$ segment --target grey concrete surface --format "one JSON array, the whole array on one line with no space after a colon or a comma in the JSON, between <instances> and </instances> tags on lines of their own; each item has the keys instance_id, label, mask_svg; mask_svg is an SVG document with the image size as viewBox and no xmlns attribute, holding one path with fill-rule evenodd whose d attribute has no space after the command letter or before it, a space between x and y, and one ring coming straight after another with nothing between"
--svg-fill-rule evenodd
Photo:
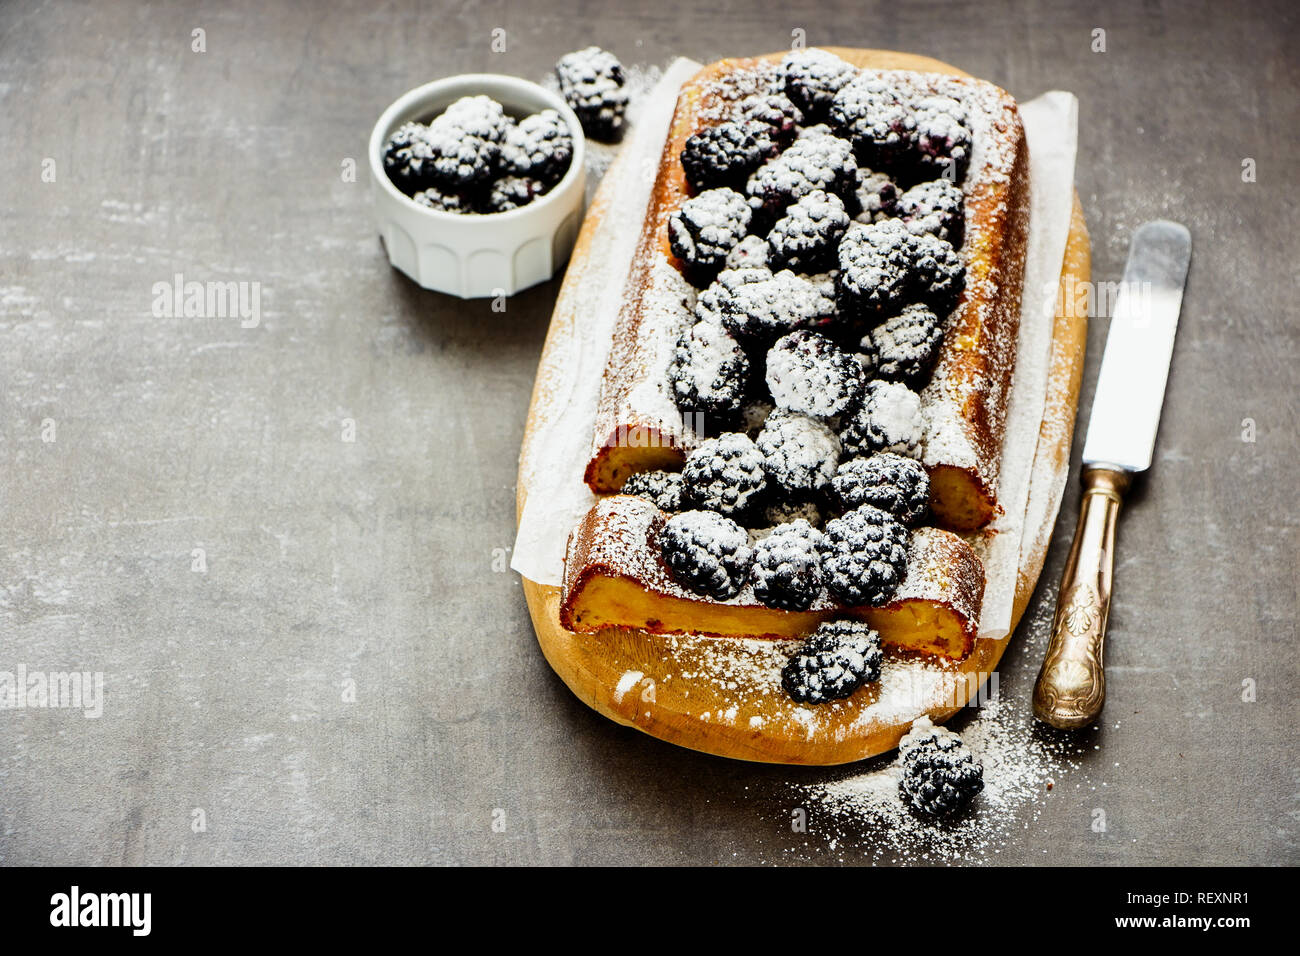
<instances>
[{"instance_id":1,"label":"grey concrete surface","mask_svg":"<svg viewBox=\"0 0 1300 956\"><path fill-rule=\"evenodd\" d=\"M370 221L365 180L343 182L341 163L362 158L370 124L396 94L437 75L488 69L539 79L560 53L595 41L644 66L781 48L800 27L809 40L927 52L1001 84L1023 99L1059 87L1080 96L1079 188L1093 235L1096 278L1119 279L1131 228L1158 215L1187 223L1196 245L1155 467L1124 517L1111 630L1109 712L1093 749L996 856L999 863L1297 863L1297 505L1296 129L1300 121L1297 9L1288 3L973 3L791 2L767 7L669 0L659 3L5 3L0 15L0 669L102 671L106 694L98 720L67 710L0 711L0 864L788 862L840 859L822 843L790 834L788 781L817 775L701 757L618 727L587 711L550 672L535 645L517 577L493 568L512 543L514 466L531 382L558 282L519 295L504 314L421 291L389 269ZM1078 503L1071 486L1039 591L1002 670L1002 692L1024 709ZM156 317L153 289L175 276L260 283L262 319ZM1089 408L1106 321L1091 327L1082 410ZM1092 832L1090 810L1108 808L1109 832ZM492 28L507 30L507 52L489 50ZM1243 159L1254 159L1258 181L1242 182ZM1091 51L1095 28L1106 30L1106 53ZM205 30L206 52L192 51L193 30Z\"/></svg>"}]
</instances>

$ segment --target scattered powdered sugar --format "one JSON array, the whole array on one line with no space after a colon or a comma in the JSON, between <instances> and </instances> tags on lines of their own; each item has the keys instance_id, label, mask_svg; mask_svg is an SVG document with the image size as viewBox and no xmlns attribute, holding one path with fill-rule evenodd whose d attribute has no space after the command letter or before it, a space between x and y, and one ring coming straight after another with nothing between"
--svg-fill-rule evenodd
<instances>
[{"instance_id":1,"label":"scattered powdered sugar","mask_svg":"<svg viewBox=\"0 0 1300 956\"><path fill-rule=\"evenodd\" d=\"M1079 757L1088 747L1075 736L1057 735L1035 724L1024 708L997 696L978 708L969 708L948 724L983 765L985 787L970 809L947 821L929 821L911 812L898 796L902 766L895 753L868 761L855 772L822 781L792 785L794 792L809 810L808 833L838 853L842 861L887 859L904 863L989 862L1016 831L1037 820L1050 797L1055 780L1079 765ZM965 715L973 716L962 726Z\"/></svg>"}]
</instances>

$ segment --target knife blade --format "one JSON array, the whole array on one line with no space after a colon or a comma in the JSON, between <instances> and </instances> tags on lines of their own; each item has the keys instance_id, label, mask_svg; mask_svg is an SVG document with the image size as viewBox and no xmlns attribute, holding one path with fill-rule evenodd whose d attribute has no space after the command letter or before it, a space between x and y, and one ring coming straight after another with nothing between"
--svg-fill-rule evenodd
<instances>
[{"instance_id":1,"label":"knife blade","mask_svg":"<svg viewBox=\"0 0 1300 956\"><path fill-rule=\"evenodd\" d=\"M1150 469L1191 252L1191 233L1180 224L1158 219L1140 226L1133 234L1124 277L1116 297L1083 452L1083 497L1073 540L1060 585L1051 636L1032 696L1035 716L1056 728L1073 729L1089 725L1100 715L1105 699L1104 645L1113 581L1115 534L1120 507L1134 475Z\"/></svg>"}]
</instances>

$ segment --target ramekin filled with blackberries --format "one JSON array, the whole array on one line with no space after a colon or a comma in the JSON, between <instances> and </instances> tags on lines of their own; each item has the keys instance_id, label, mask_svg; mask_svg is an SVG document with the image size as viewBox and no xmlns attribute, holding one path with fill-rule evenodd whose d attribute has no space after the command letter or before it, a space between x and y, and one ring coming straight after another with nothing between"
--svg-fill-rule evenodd
<instances>
[{"instance_id":1,"label":"ramekin filled with blackberries","mask_svg":"<svg viewBox=\"0 0 1300 956\"><path fill-rule=\"evenodd\" d=\"M390 263L425 288L467 298L509 295L551 278L569 256L579 228L585 192L584 139L580 121L561 95L520 78L493 74L468 74L436 81L407 92L386 110L373 129L368 149L375 213Z\"/></svg>"}]
</instances>

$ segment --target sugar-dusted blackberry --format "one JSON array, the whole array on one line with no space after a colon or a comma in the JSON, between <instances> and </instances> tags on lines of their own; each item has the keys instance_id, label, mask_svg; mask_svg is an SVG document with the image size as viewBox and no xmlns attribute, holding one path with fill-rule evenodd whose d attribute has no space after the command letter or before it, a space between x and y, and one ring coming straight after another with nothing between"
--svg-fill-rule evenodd
<instances>
[{"instance_id":1,"label":"sugar-dusted blackberry","mask_svg":"<svg viewBox=\"0 0 1300 956\"><path fill-rule=\"evenodd\" d=\"M826 488L834 475L842 447L835 433L823 423L801 413L781 409L772 412L754 442L765 458L765 469L769 483L789 494L808 495Z\"/></svg>"},{"instance_id":2,"label":"sugar-dusted blackberry","mask_svg":"<svg viewBox=\"0 0 1300 956\"><path fill-rule=\"evenodd\" d=\"M817 190L803 196L786 208L785 213L778 219L769 235L770 258L774 268L786 268L803 273L815 272L834 262L838 243L850 223L843 201L836 195Z\"/></svg>"},{"instance_id":3,"label":"sugar-dusted blackberry","mask_svg":"<svg viewBox=\"0 0 1300 956\"><path fill-rule=\"evenodd\" d=\"M824 524L821 510L815 502L810 500L786 500L771 503L764 507L762 515L764 521L771 527L799 520L804 520L814 527L819 528Z\"/></svg>"},{"instance_id":4,"label":"sugar-dusted blackberry","mask_svg":"<svg viewBox=\"0 0 1300 956\"><path fill-rule=\"evenodd\" d=\"M825 336L801 329L784 336L768 351L765 379L777 407L824 419L844 414L860 401L863 388L862 367L852 355L842 350Z\"/></svg>"},{"instance_id":5,"label":"sugar-dusted blackberry","mask_svg":"<svg viewBox=\"0 0 1300 956\"><path fill-rule=\"evenodd\" d=\"M503 176L493 181L485 201L485 212L506 212L526 206L545 191L545 186L540 180L521 176Z\"/></svg>"},{"instance_id":6,"label":"sugar-dusted blackberry","mask_svg":"<svg viewBox=\"0 0 1300 956\"><path fill-rule=\"evenodd\" d=\"M427 140L428 129L423 123L409 122L404 124L395 131L386 144L383 162L385 172L396 187L407 195L412 196L433 183L433 151Z\"/></svg>"},{"instance_id":7,"label":"sugar-dusted blackberry","mask_svg":"<svg viewBox=\"0 0 1300 956\"><path fill-rule=\"evenodd\" d=\"M929 377L944 337L943 325L933 311L922 303L913 303L872 330L862 341L863 351L872 355L875 375L885 380L901 382L915 388L923 385Z\"/></svg>"},{"instance_id":8,"label":"sugar-dusted blackberry","mask_svg":"<svg viewBox=\"0 0 1300 956\"><path fill-rule=\"evenodd\" d=\"M818 596L822 586L821 551L822 533L805 520L797 520L776 527L755 543L750 575L756 597L770 607L797 611L806 610Z\"/></svg>"},{"instance_id":9,"label":"sugar-dusted blackberry","mask_svg":"<svg viewBox=\"0 0 1300 956\"><path fill-rule=\"evenodd\" d=\"M678 406L682 411L729 418L740 409L745 395L750 363L741 346L722 325L700 320L680 336L675 346L668 370L669 387Z\"/></svg>"},{"instance_id":10,"label":"sugar-dusted blackberry","mask_svg":"<svg viewBox=\"0 0 1300 956\"><path fill-rule=\"evenodd\" d=\"M764 456L744 433L729 432L704 442L687 457L682 472L688 499L699 507L730 516L740 515L756 501L766 487Z\"/></svg>"},{"instance_id":11,"label":"sugar-dusted blackberry","mask_svg":"<svg viewBox=\"0 0 1300 956\"><path fill-rule=\"evenodd\" d=\"M924 429L919 395L901 383L874 380L866 385L861 403L842 419L839 435L845 456L863 456L885 451L920 459Z\"/></svg>"},{"instance_id":12,"label":"sugar-dusted blackberry","mask_svg":"<svg viewBox=\"0 0 1300 956\"><path fill-rule=\"evenodd\" d=\"M436 186L431 186L414 194L412 198L416 203L428 208L446 212L462 214L475 212L472 204L458 193L445 191Z\"/></svg>"},{"instance_id":13,"label":"sugar-dusted blackberry","mask_svg":"<svg viewBox=\"0 0 1300 956\"><path fill-rule=\"evenodd\" d=\"M964 195L961 187L945 178L940 178L921 183L909 189L897 199L897 214L913 233L925 232L947 241L955 248L960 248L964 238Z\"/></svg>"},{"instance_id":14,"label":"sugar-dusted blackberry","mask_svg":"<svg viewBox=\"0 0 1300 956\"><path fill-rule=\"evenodd\" d=\"M597 140L614 141L621 137L628 100L625 77L622 65L614 55L595 46L564 55L557 63L555 68L561 93L578 118L587 135Z\"/></svg>"},{"instance_id":15,"label":"sugar-dusted blackberry","mask_svg":"<svg viewBox=\"0 0 1300 956\"><path fill-rule=\"evenodd\" d=\"M870 505L862 505L826 523L822 563L826 586L834 597L848 606L876 606L886 603L893 595L905 575L910 534L905 526L887 512Z\"/></svg>"},{"instance_id":16,"label":"sugar-dusted blackberry","mask_svg":"<svg viewBox=\"0 0 1300 956\"><path fill-rule=\"evenodd\" d=\"M721 271L713 281L696 296L695 315L697 320L723 324L723 305L731 299L740 288L746 284L764 281L772 277L771 271L763 267L728 267Z\"/></svg>"},{"instance_id":17,"label":"sugar-dusted blackberry","mask_svg":"<svg viewBox=\"0 0 1300 956\"><path fill-rule=\"evenodd\" d=\"M672 513L681 511L684 506L684 482L681 473L661 470L652 470L632 474L625 481L621 489L622 494L639 496L652 502L661 510Z\"/></svg>"},{"instance_id":18,"label":"sugar-dusted blackberry","mask_svg":"<svg viewBox=\"0 0 1300 956\"><path fill-rule=\"evenodd\" d=\"M972 134L967 125L968 115L965 107L955 99L943 96L929 96L915 103L916 138L916 159L919 179L943 177L959 183L963 178L969 165L972 146Z\"/></svg>"},{"instance_id":19,"label":"sugar-dusted blackberry","mask_svg":"<svg viewBox=\"0 0 1300 956\"><path fill-rule=\"evenodd\" d=\"M793 330L824 326L833 318L835 313L835 303L810 281L786 269L755 281L746 281L736 286L729 296L721 300L720 311L723 323L742 343L764 345Z\"/></svg>"},{"instance_id":20,"label":"sugar-dusted blackberry","mask_svg":"<svg viewBox=\"0 0 1300 956\"><path fill-rule=\"evenodd\" d=\"M786 95L805 115L809 122L815 122L825 118L837 93L859 75L857 69L839 57L822 49L807 48L792 51L783 58L780 69Z\"/></svg>"},{"instance_id":21,"label":"sugar-dusted blackberry","mask_svg":"<svg viewBox=\"0 0 1300 956\"><path fill-rule=\"evenodd\" d=\"M902 774L899 785L900 795L905 804L927 817L941 817L951 815L965 808L983 789L983 767L955 733L934 725L927 715L916 720L899 745Z\"/></svg>"},{"instance_id":22,"label":"sugar-dusted blackberry","mask_svg":"<svg viewBox=\"0 0 1300 956\"><path fill-rule=\"evenodd\" d=\"M500 104L485 95L462 97L429 123L425 137L432 151L432 165L437 182L462 191L486 187L497 173L502 146L510 121Z\"/></svg>"},{"instance_id":23,"label":"sugar-dusted blackberry","mask_svg":"<svg viewBox=\"0 0 1300 956\"><path fill-rule=\"evenodd\" d=\"M865 504L872 505L889 513L905 525L914 526L927 511L929 498L929 479L925 469L917 460L892 453L887 452L865 457L854 458L840 464L831 482L836 496L845 509L853 509Z\"/></svg>"},{"instance_id":24,"label":"sugar-dusted blackberry","mask_svg":"<svg viewBox=\"0 0 1300 956\"><path fill-rule=\"evenodd\" d=\"M839 196L846 206L854 202L857 182L857 166L848 143L832 134L827 126L816 126L804 130L788 148L773 160L760 167L749 179L745 188L758 225L769 225L792 203L812 192L819 190Z\"/></svg>"},{"instance_id":25,"label":"sugar-dusted blackberry","mask_svg":"<svg viewBox=\"0 0 1300 956\"><path fill-rule=\"evenodd\" d=\"M502 146L502 166L505 174L538 180L548 187L554 185L564 176L572 162L573 152L572 134L568 125L556 110L546 109L526 117L517 124L508 128Z\"/></svg>"},{"instance_id":26,"label":"sugar-dusted blackberry","mask_svg":"<svg viewBox=\"0 0 1300 956\"><path fill-rule=\"evenodd\" d=\"M711 511L691 510L674 515L666 520L656 535L660 554L675 581L691 591L725 601L735 596L745 584L752 559L748 533L731 519Z\"/></svg>"},{"instance_id":27,"label":"sugar-dusted blackberry","mask_svg":"<svg viewBox=\"0 0 1300 956\"><path fill-rule=\"evenodd\" d=\"M923 232L913 235L910 246L911 268L909 279L912 295L931 306L937 313L946 315L956 304L965 286L965 264L960 255L949 242L928 233Z\"/></svg>"},{"instance_id":28,"label":"sugar-dusted blackberry","mask_svg":"<svg viewBox=\"0 0 1300 956\"><path fill-rule=\"evenodd\" d=\"M874 171L868 168L859 168L857 186L855 193L858 211L855 217L856 221L866 224L893 217L897 214L900 191L896 181L886 173Z\"/></svg>"},{"instance_id":29,"label":"sugar-dusted blackberry","mask_svg":"<svg viewBox=\"0 0 1300 956\"><path fill-rule=\"evenodd\" d=\"M736 247L728 254L726 261L726 270L748 268L769 269L769 249L767 241L762 236L748 235L738 243Z\"/></svg>"},{"instance_id":30,"label":"sugar-dusted blackberry","mask_svg":"<svg viewBox=\"0 0 1300 956\"><path fill-rule=\"evenodd\" d=\"M881 77L864 75L847 84L837 92L830 110L831 121L838 131L850 141L859 160L871 169L891 171L899 169L915 143L917 117L897 89Z\"/></svg>"},{"instance_id":31,"label":"sugar-dusted blackberry","mask_svg":"<svg viewBox=\"0 0 1300 956\"><path fill-rule=\"evenodd\" d=\"M788 694L797 702L815 704L846 698L862 686L879 680L884 657L879 634L864 622L852 620L836 620L822 623L789 659L782 672L782 684Z\"/></svg>"},{"instance_id":32,"label":"sugar-dusted blackberry","mask_svg":"<svg viewBox=\"0 0 1300 956\"><path fill-rule=\"evenodd\" d=\"M698 286L705 286L724 266L728 255L747 233L752 213L743 196L731 189L721 187L705 191L683 201L681 207L669 216L668 227L671 250L685 265L688 278Z\"/></svg>"},{"instance_id":33,"label":"sugar-dusted blackberry","mask_svg":"<svg viewBox=\"0 0 1300 956\"><path fill-rule=\"evenodd\" d=\"M888 219L867 225L858 222L849 227L838 248L837 305L844 314L874 322L901 309L909 292L909 271L912 265L913 237L899 220Z\"/></svg>"},{"instance_id":34,"label":"sugar-dusted blackberry","mask_svg":"<svg viewBox=\"0 0 1300 956\"><path fill-rule=\"evenodd\" d=\"M741 102L739 110L740 115L743 119L758 121L766 126L773 141L781 145L788 145L796 135L798 127L804 124L804 114L795 103L782 93L772 93L753 96Z\"/></svg>"},{"instance_id":35,"label":"sugar-dusted blackberry","mask_svg":"<svg viewBox=\"0 0 1300 956\"><path fill-rule=\"evenodd\" d=\"M777 151L768 127L761 122L750 120L728 121L704 129L688 138L680 157L688 183L698 191L724 186L742 188L749 175Z\"/></svg>"}]
</instances>

